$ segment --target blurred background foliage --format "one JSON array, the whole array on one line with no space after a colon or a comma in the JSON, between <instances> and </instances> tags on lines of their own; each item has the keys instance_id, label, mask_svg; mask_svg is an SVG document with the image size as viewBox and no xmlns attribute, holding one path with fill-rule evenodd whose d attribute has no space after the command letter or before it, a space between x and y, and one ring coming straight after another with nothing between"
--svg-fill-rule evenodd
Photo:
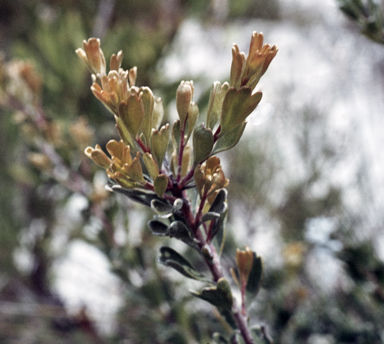
<instances>
[{"instance_id":1,"label":"blurred background foliage","mask_svg":"<svg viewBox=\"0 0 384 344\"><path fill-rule=\"evenodd\" d=\"M53 0L1 0L0 5L0 49L3 53L2 71L10 60L29 60L42 80L41 98L33 105L1 94L0 123L0 343L209 343L213 332L225 330L225 325L209 306L193 298L187 291L192 287L156 265L158 247L165 242L152 236L145 226L152 215L141 207L115 195L104 192L105 174L83 156L84 147L116 138L113 120L91 94L89 73L74 51L81 46L82 40L92 36L100 37L106 58L121 49L124 53L123 68L138 67L138 85L148 85L163 98L166 107L172 103L178 82L169 81L158 66L166 57L183 23L192 18L206 28L215 26L220 30L233 23L247 23L257 20L279 24L284 18L279 1L219 0L206 1L102 0L67 1ZM231 183L229 187L229 217L226 243L223 256L228 267L232 266L236 242L250 244L257 239L270 248L262 291L251 312L251 317L266 325L276 343L381 343L384 339L384 264L372 243L374 238L356 234L357 228L364 228L359 214L346 211L342 188L328 181L328 172L342 157L327 129L326 115L308 103L298 111L283 103L281 125L294 130L294 148L300 161L296 178L284 180L284 153L275 149L275 132L261 133L257 142L248 134L235 150L223 156ZM114 314L99 315L89 302L70 308L65 299L72 292L58 285L58 267L72 246L80 242L96 248L108 262L108 268L117 278L113 280L118 290L107 289L100 297L106 304L118 301ZM377 2L339 1L341 9L373 40L382 44L382 12ZM310 277L319 260L330 258L337 267L337 281L330 290L320 284L323 276ZM319 242L310 238L309 231L318 232L326 226L325 235ZM197 99L202 112L208 101L207 91ZM81 259L92 261L90 249ZM187 251L196 267L202 264ZM2 86L5 82L3 71L0 76ZM297 21L302 22L301 14L297 14ZM264 92L273 93L267 86Z\"/></svg>"}]
</instances>

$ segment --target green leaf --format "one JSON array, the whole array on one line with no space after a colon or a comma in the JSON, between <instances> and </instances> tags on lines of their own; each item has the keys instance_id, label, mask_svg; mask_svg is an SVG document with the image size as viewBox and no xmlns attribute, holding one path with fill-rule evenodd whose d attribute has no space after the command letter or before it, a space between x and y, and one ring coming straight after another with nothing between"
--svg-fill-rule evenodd
<instances>
[{"instance_id":1,"label":"green leaf","mask_svg":"<svg viewBox=\"0 0 384 344\"><path fill-rule=\"evenodd\" d=\"M220 278L216 285L217 286L204 288L199 292L190 291L193 295L206 301L217 307L220 311L221 309L231 311L233 303L232 293L228 282L224 278Z\"/></svg>"},{"instance_id":2,"label":"green leaf","mask_svg":"<svg viewBox=\"0 0 384 344\"><path fill-rule=\"evenodd\" d=\"M194 240L191 231L183 222L179 221L175 221L170 224L169 228L169 235L171 238L174 237L182 241L192 247L197 248L197 244Z\"/></svg>"},{"instance_id":3,"label":"green leaf","mask_svg":"<svg viewBox=\"0 0 384 344\"><path fill-rule=\"evenodd\" d=\"M232 87L228 89L224 97L221 120L221 129L220 136L224 135L240 125L252 112L256 107L260 101L262 97L262 92L251 93L253 92L252 88L243 86L238 90Z\"/></svg>"},{"instance_id":4,"label":"green leaf","mask_svg":"<svg viewBox=\"0 0 384 344\"><path fill-rule=\"evenodd\" d=\"M151 201L154 199L159 199L159 198L156 194L151 191L144 190L140 189L126 189L119 185L111 185L110 189L115 192L120 193L126 196L132 200L143 205L150 207Z\"/></svg>"},{"instance_id":5,"label":"green leaf","mask_svg":"<svg viewBox=\"0 0 384 344\"><path fill-rule=\"evenodd\" d=\"M223 102L225 94L229 88L229 84L226 82L222 85L217 80L213 85L211 90L208 104L207 117L207 127L213 130L215 126L218 122L221 116Z\"/></svg>"},{"instance_id":6,"label":"green leaf","mask_svg":"<svg viewBox=\"0 0 384 344\"><path fill-rule=\"evenodd\" d=\"M218 213L212 212L208 212L206 213L202 216L201 223L213 220L216 220L220 218L220 214Z\"/></svg>"},{"instance_id":7,"label":"green leaf","mask_svg":"<svg viewBox=\"0 0 384 344\"><path fill-rule=\"evenodd\" d=\"M212 150L214 142L213 134L211 129L205 127L203 123L199 124L201 125L195 127L193 134L193 145L194 163L194 167L195 167L209 156Z\"/></svg>"},{"instance_id":8,"label":"green leaf","mask_svg":"<svg viewBox=\"0 0 384 344\"><path fill-rule=\"evenodd\" d=\"M181 255L170 247L161 247L160 250L159 262L166 266L171 267L186 277L197 280L206 282L209 281L204 275L199 272Z\"/></svg>"},{"instance_id":9,"label":"green leaf","mask_svg":"<svg viewBox=\"0 0 384 344\"><path fill-rule=\"evenodd\" d=\"M195 126L197 119L199 115L199 109L196 103L195 102L191 102L188 111L187 124L188 128L187 133L188 131L187 140L187 142Z\"/></svg>"},{"instance_id":10,"label":"green leaf","mask_svg":"<svg viewBox=\"0 0 384 344\"><path fill-rule=\"evenodd\" d=\"M220 218L216 220L212 228L211 237L211 239L215 239L214 243L219 255L221 255L223 249L225 236L225 222L227 211L227 206L225 203L225 208L224 212L220 215Z\"/></svg>"},{"instance_id":11,"label":"green leaf","mask_svg":"<svg viewBox=\"0 0 384 344\"><path fill-rule=\"evenodd\" d=\"M167 201L158 199L155 199L151 201L151 207L156 213L158 215L162 218L167 218L171 216L172 216L173 205Z\"/></svg>"},{"instance_id":12,"label":"green leaf","mask_svg":"<svg viewBox=\"0 0 384 344\"><path fill-rule=\"evenodd\" d=\"M181 139L181 135L180 120L176 120L178 121L175 121L172 127L172 138L174 146L176 151L180 151L179 150Z\"/></svg>"},{"instance_id":13,"label":"green leaf","mask_svg":"<svg viewBox=\"0 0 384 344\"><path fill-rule=\"evenodd\" d=\"M253 252L253 262L249 277L247 283L246 289L248 297L253 299L257 294L261 286L262 279L263 275L263 265L261 257L257 256L255 252Z\"/></svg>"},{"instance_id":14,"label":"green leaf","mask_svg":"<svg viewBox=\"0 0 384 344\"><path fill-rule=\"evenodd\" d=\"M164 174L160 174L155 178L154 183L154 189L156 193L159 197L163 197L164 194L167 189L168 183L168 177Z\"/></svg>"},{"instance_id":15,"label":"green leaf","mask_svg":"<svg viewBox=\"0 0 384 344\"><path fill-rule=\"evenodd\" d=\"M242 123L237 127L229 131L218 138L215 145L213 150L213 154L216 154L223 151L228 150L234 147L239 141L245 129L246 123L245 121Z\"/></svg>"},{"instance_id":16,"label":"green leaf","mask_svg":"<svg viewBox=\"0 0 384 344\"><path fill-rule=\"evenodd\" d=\"M142 122L141 129L145 138L145 141L148 146L149 144L153 126L153 119L154 99L153 94L150 88L146 87L142 87L140 88L142 103L143 103L144 111L144 117Z\"/></svg>"},{"instance_id":17,"label":"green leaf","mask_svg":"<svg viewBox=\"0 0 384 344\"><path fill-rule=\"evenodd\" d=\"M169 137L169 124L167 124L161 128L160 131L156 130L153 131L152 135L151 150L154 157L160 169L161 169L164 158L168 147Z\"/></svg>"},{"instance_id":18,"label":"green leaf","mask_svg":"<svg viewBox=\"0 0 384 344\"><path fill-rule=\"evenodd\" d=\"M226 189L225 188L221 188L223 189L220 189L215 198L208 212L212 212L216 213L221 214L226 210L225 203L227 199L227 195L228 193Z\"/></svg>"},{"instance_id":19,"label":"green leaf","mask_svg":"<svg viewBox=\"0 0 384 344\"><path fill-rule=\"evenodd\" d=\"M154 235L161 236L168 236L169 234L169 230L167 225L160 221L156 220L152 220L147 223L148 226L151 230Z\"/></svg>"},{"instance_id":20,"label":"green leaf","mask_svg":"<svg viewBox=\"0 0 384 344\"><path fill-rule=\"evenodd\" d=\"M118 110L118 114L133 139L135 139L142 124L144 117L144 107L141 98L134 94L130 94L125 102L123 100L119 105Z\"/></svg>"},{"instance_id":21,"label":"green leaf","mask_svg":"<svg viewBox=\"0 0 384 344\"><path fill-rule=\"evenodd\" d=\"M154 181L159 174L159 168L156 162L153 158L152 154L148 153L150 152L145 152L143 156L143 161L147 169L150 176Z\"/></svg>"}]
</instances>

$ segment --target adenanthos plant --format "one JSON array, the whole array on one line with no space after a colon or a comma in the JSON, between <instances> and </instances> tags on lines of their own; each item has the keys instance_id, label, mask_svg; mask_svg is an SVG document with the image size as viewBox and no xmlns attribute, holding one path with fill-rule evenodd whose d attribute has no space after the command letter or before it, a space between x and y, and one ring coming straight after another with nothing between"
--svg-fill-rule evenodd
<instances>
[{"instance_id":1,"label":"adenanthos plant","mask_svg":"<svg viewBox=\"0 0 384 344\"><path fill-rule=\"evenodd\" d=\"M137 69L122 70L121 66L123 55L122 51L111 57L108 74L105 58L98 38L91 38L83 42L83 49L77 49L76 53L87 65L92 74L92 92L113 115L121 141L111 140L106 144L106 152L100 145L85 148L85 154L106 171L110 181L106 189L125 195L134 201L152 208L155 214L148 226L154 235L170 237L181 241L198 252L210 271L210 275L198 270L182 255L169 246L161 247L159 261L166 266L173 268L186 277L208 284L199 291L191 291L193 295L214 305L234 331L229 338L219 333L214 333L214 340L218 343L245 343L270 342L263 327L252 327L249 323L247 307L257 294L261 284L263 269L261 258L248 247L236 251L236 265L230 271L241 295L240 307L234 297L233 284L228 281L220 257L224 241L225 220L227 212L227 187L229 182L216 154L233 148L239 141L244 131L248 117L261 101L262 93L254 90L278 51L277 47L263 44L263 33L253 32L248 55L241 52L236 44L232 47L232 62L229 82L214 82L210 94L205 123L198 123L199 109L193 99L194 86L192 81L182 81L176 90L176 105L179 118L172 124L162 125L164 111L161 99L155 96L150 88L136 86Z\"/></svg>"}]
</instances>

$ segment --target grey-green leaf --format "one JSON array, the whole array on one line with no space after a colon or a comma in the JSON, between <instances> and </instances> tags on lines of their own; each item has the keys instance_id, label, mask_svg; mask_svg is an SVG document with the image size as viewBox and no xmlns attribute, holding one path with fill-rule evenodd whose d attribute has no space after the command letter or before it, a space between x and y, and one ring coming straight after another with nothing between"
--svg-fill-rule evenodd
<instances>
[{"instance_id":1,"label":"grey-green leaf","mask_svg":"<svg viewBox=\"0 0 384 344\"><path fill-rule=\"evenodd\" d=\"M216 154L223 151L228 150L234 147L239 141L244 131L246 124L245 120L238 126L219 137L214 147L213 152L212 154Z\"/></svg>"},{"instance_id":2,"label":"grey-green leaf","mask_svg":"<svg viewBox=\"0 0 384 344\"><path fill-rule=\"evenodd\" d=\"M227 190L223 188L224 189L220 189L213 202L208 212L212 212L222 214L226 209L225 204L227 197Z\"/></svg>"},{"instance_id":3,"label":"grey-green leaf","mask_svg":"<svg viewBox=\"0 0 384 344\"><path fill-rule=\"evenodd\" d=\"M206 282L209 281L204 275L199 272L181 255L170 247L160 247L160 255L159 260L163 265L171 267L186 277L197 280Z\"/></svg>"},{"instance_id":4,"label":"grey-green leaf","mask_svg":"<svg viewBox=\"0 0 384 344\"><path fill-rule=\"evenodd\" d=\"M201 125L196 126L193 132L193 146L194 162L194 166L196 166L207 158L210 154L213 148L214 140L213 134L211 129L205 127L203 123L199 124Z\"/></svg>"},{"instance_id":5,"label":"grey-green leaf","mask_svg":"<svg viewBox=\"0 0 384 344\"><path fill-rule=\"evenodd\" d=\"M180 221L175 221L171 223L172 224L168 227L169 233L170 238L174 237L182 241L192 247L197 248L190 229L182 222Z\"/></svg>"},{"instance_id":6,"label":"grey-green leaf","mask_svg":"<svg viewBox=\"0 0 384 344\"><path fill-rule=\"evenodd\" d=\"M255 252L253 252L253 262L246 288L248 298L249 297L254 298L257 294L261 286L262 279L263 275L263 265L261 257L257 256Z\"/></svg>"},{"instance_id":7,"label":"grey-green leaf","mask_svg":"<svg viewBox=\"0 0 384 344\"><path fill-rule=\"evenodd\" d=\"M230 310L232 309L233 299L230 287L228 282L224 278L220 278L216 285L217 286L204 288L199 292L190 291L193 295L206 301L217 307L219 309Z\"/></svg>"},{"instance_id":8,"label":"grey-green leaf","mask_svg":"<svg viewBox=\"0 0 384 344\"><path fill-rule=\"evenodd\" d=\"M171 216L172 216L173 205L166 201L157 199L155 199L151 201L151 207L156 213L158 215L163 218L167 218Z\"/></svg>"},{"instance_id":9,"label":"grey-green leaf","mask_svg":"<svg viewBox=\"0 0 384 344\"><path fill-rule=\"evenodd\" d=\"M148 226L151 230L154 235L161 236L168 236L169 234L169 230L167 225L160 221L156 220L152 220L148 222Z\"/></svg>"}]
</instances>

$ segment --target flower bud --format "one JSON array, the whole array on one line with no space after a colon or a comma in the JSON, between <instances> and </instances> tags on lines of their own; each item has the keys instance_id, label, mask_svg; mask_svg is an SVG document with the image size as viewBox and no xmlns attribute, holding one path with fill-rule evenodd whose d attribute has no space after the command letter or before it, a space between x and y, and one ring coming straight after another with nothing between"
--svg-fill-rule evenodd
<instances>
[{"instance_id":1,"label":"flower bud","mask_svg":"<svg viewBox=\"0 0 384 344\"><path fill-rule=\"evenodd\" d=\"M189 107L191 102L193 98L193 92L194 90L192 81L182 81L177 90L176 95L176 106L181 123L181 128L183 128L185 123L185 120L187 116Z\"/></svg>"}]
</instances>

